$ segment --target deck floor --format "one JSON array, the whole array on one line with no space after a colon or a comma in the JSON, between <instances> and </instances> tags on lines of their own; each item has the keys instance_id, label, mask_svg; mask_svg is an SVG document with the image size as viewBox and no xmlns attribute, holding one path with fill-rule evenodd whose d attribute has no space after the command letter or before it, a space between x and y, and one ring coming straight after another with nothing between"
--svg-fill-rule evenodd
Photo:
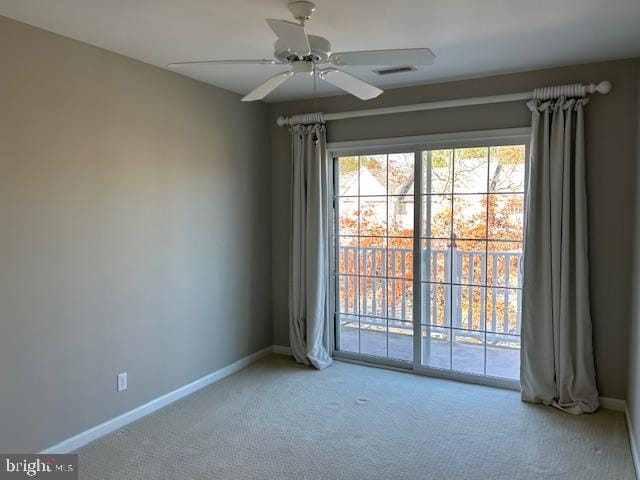
<instances>
[{"instance_id":1,"label":"deck floor","mask_svg":"<svg viewBox=\"0 0 640 480\"><path fill-rule=\"evenodd\" d=\"M477 345L459 340L453 342L437 338L429 338L424 337L423 342L423 365L471 373L511 379L519 379L520 361L520 349L488 345L486 351L486 373L485 369L485 350L483 345ZM350 352L409 361L413 361L413 335L404 333L393 333L384 331L368 329L360 329L342 324L340 332L340 350Z\"/></svg>"}]
</instances>

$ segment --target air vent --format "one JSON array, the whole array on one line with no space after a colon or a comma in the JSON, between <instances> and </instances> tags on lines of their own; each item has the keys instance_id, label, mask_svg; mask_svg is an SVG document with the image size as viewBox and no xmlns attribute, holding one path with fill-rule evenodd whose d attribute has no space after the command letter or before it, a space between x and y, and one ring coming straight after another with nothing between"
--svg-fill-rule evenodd
<instances>
[{"instance_id":1,"label":"air vent","mask_svg":"<svg viewBox=\"0 0 640 480\"><path fill-rule=\"evenodd\" d=\"M376 70L372 70L377 74L382 76L385 75L389 75L403 73L417 70L415 66L406 65L408 66L403 66L387 68Z\"/></svg>"}]
</instances>

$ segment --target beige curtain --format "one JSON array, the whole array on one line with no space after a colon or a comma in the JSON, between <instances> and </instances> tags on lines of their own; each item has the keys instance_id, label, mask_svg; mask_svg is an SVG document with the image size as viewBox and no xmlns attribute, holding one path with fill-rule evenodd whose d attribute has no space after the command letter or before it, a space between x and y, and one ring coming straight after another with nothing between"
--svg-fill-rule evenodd
<instances>
[{"instance_id":1,"label":"beige curtain","mask_svg":"<svg viewBox=\"0 0 640 480\"><path fill-rule=\"evenodd\" d=\"M543 102L534 99L527 104L532 112L532 128L530 152L530 168L525 237L522 324L521 383L523 400L551 405L573 414L593 412L599 407L593 356L589 292L587 235L587 207L585 185L584 107L588 99L561 99Z\"/></svg>"},{"instance_id":2,"label":"beige curtain","mask_svg":"<svg viewBox=\"0 0 640 480\"><path fill-rule=\"evenodd\" d=\"M290 344L293 355L298 362L312 365L320 370L331 365L329 328L327 315L329 271L330 254L329 250L330 209L329 198L330 178L326 153L326 141L325 126L320 123L309 125L294 125L290 130L292 136L291 229L289 303Z\"/></svg>"}]
</instances>

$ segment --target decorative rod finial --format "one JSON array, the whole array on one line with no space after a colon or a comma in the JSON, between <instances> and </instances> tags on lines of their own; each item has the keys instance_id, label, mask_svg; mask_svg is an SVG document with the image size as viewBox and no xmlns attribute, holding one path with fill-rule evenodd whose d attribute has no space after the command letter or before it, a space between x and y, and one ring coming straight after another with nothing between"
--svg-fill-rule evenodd
<instances>
[{"instance_id":1,"label":"decorative rod finial","mask_svg":"<svg viewBox=\"0 0 640 480\"><path fill-rule=\"evenodd\" d=\"M596 85L595 90L601 94L608 94L612 89L612 85L610 81L603 81Z\"/></svg>"},{"instance_id":2,"label":"decorative rod finial","mask_svg":"<svg viewBox=\"0 0 640 480\"><path fill-rule=\"evenodd\" d=\"M282 127L286 125L287 124L287 120L285 117L281 116L279 116L276 121L278 126Z\"/></svg>"}]
</instances>

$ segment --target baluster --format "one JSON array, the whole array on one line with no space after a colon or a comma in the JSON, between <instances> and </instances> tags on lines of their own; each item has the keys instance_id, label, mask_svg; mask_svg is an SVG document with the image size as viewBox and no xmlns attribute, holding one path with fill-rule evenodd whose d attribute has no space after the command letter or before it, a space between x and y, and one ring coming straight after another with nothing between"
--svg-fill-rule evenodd
<instances>
[{"instance_id":1,"label":"baluster","mask_svg":"<svg viewBox=\"0 0 640 480\"><path fill-rule=\"evenodd\" d=\"M519 289L515 292L517 292L517 303L516 322L516 326L514 334L519 335L520 335L521 327L521 322L522 300L522 291L523 290Z\"/></svg>"},{"instance_id":2,"label":"baluster","mask_svg":"<svg viewBox=\"0 0 640 480\"><path fill-rule=\"evenodd\" d=\"M368 283L368 277L364 275L366 275L366 268L368 264L367 253L367 248L363 248L363 264L362 268L364 276L360 277L363 284L361 293L362 297L362 308L361 315L368 315L368 297L367 293Z\"/></svg>"},{"instance_id":3,"label":"baluster","mask_svg":"<svg viewBox=\"0 0 640 480\"><path fill-rule=\"evenodd\" d=\"M493 333L498 331L497 322L497 307L496 303L497 297L497 289L494 285L492 288L492 314L491 312L492 329ZM497 279L498 270L497 265L497 255L494 253L492 253L492 265L494 281Z\"/></svg>"},{"instance_id":4,"label":"baluster","mask_svg":"<svg viewBox=\"0 0 640 480\"><path fill-rule=\"evenodd\" d=\"M432 250L431 253L431 258L430 260L431 264L431 268L429 273L429 277L425 280L429 281L433 281L431 280L433 279L437 280L438 264L438 259L440 255L439 253Z\"/></svg>"},{"instance_id":5,"label":"baluster","mask_svg":"<svg viewBox=\"0 0 640 480\"><path fill-rule=\"evenodd\" d=\"M406 300L407 296L406 281L402 280L402 295L401 318L406 321ZM404 248L401 252L401 270L404 277L406 270L406 254L407 252Z\"/></svg>"},{"instance_id":6,"label":"baluster","mask_svg":"<svg viewBox=\"0 0 640 480\"><path fill-rule=\"evenodd\" d=\"M393 249L392 252L392 277L394 277L394 280L392 280L392 295L390 305L391 303L391 317L396 319L396 282L395 277L397 277L396 272L396 260L397 250Z\"/></svg>"},{"instance_id":7,"label":"baluster","mask_svg":"<svg viewBox=\"0 0 640 480\"><path fill-rule=\"evenodd\" d=\"M504 321L503 328L503 333L509 333L509 289L504 289L504 302L503 323Z\"/></svg>"},{"instance_id":8,"label":"baluster","mask_svg":"<svg viewBox=\"0 0 640 480\"><path fill-rule=\"evenodd\" d=\"M355 251L356 253L354 259L355 263L354 268L353 287L354 297L353 302L354 314L359 316L361 311L360 298L361 294L360 289L360 269L361 255L359 241Z\"/></svg>"},{"instance_id":9,"label":"baluster","mask_svg":"<svg viewBox=\"0 0 640 480\"><path fill-rule=\"evenodd\" d=\"M504 312L504 318L503 333L509 333L509 290L510 289L506 288L504 292L504 299L505 303ZM505 268L505 275L504 282L506 287L510 286L510 261L511 255L505 254L504 260Z\"/></svg>"},{"instance_id":10,"label":"baluster","mask_svg":"<svg viewBox=\"0 0 640 480\"><path fill-rule=\"evenodd\" d=\"M458 285L453 286L454 298L455 303L452 307L454 314L455 321L453 326L457 328L462 328L462 288ZM463 261L461 253L460 253L455 246L452 251L452 256L454 263L452 275L453 275L453 280L457 283L461 283L459 281L462 277L462 265Z\"/></svg>"},{"instance_id":11,"label":"baluster","mask_svg":"<svg viewBox=\"0 0 640 480\"><path fill-rule=\"evenodd\" d=\"M468 299L467 314L467 327L469 330L473 330L473 287L470 285L468 285L467 290ZM469 259L471 259L471 256L469 256Z\"/></svg>"},{"instance_id":12,"label":"baluster","mask_svg":"<svg viewBox=\"0 0 640 480\"><path fill-rule=\"evenodd\" d=\"M452 286L446 284L442 287L444 291L444 315L443 322L446 327L447 324L450 328L453 324L452 314L453 310L452 305ZM451 249L446 249L443 255L444 261L444 274L445 282L452 282L451 273L452 253Z\"/></svg>"},{"instance_id":13,"label":"baluster","mask_svg":"<svg viewBox=\"0 0 640 480\"><path fill-rule=\"evenodd\" d=\"M486 287L483 295L482 288L480 290L480 322L479 329L485 331L486 329ZM486 284L487 277L486 274L486 252L483 252L479 255L480 259L480 284Z\"/></svg>"},{"instance_id":14,"label":"baluster","mask_svg":"<svg viewBox=\"0 0 640 480\"><path fill-rule=\"evenodd\" d=\"M505 254L504 259L505 270L504 275L504 283L505 287L509 287L510 285L510 281L511 255L509 254Z\"/></svg>"},{"instance_id":15,"label":"baluster","mask_svg":"<svg viewBox=\"0 0 640 480\"><path fill-rule=\"evenodd\" d=\"M378 309L377 296L378 281L377 274L377 248L371 248L371 271L372 295L372 315L377 316Z\"/></svg>"},{"instance_id":16,"label":"baluster","mask_svg":"<svg viewBox=\"0 0 640 480\"><path fill-rule=\"evenodd\" d=\"M348 277L337 277L338 281L338 292L336 306L337 312L347 312L347 310L343 310L342 307L343 289L343 285L347 285ZM348 290L344 296L345 302L348 298Z\"/></svg>"},{"instance_id":17,"label":"baluster","mask_svg":"<svg viewBox=\"0 0 640 480\"><path fill-rule=\"evenodd\" d=\"M388 317L388 312L389 282L387 277L389 276L389 268L388 263L389 251L388 246L381 248L381 257L382 275L383 279L381 280L382 286L382 295L381 306L383 309L383 315L381 316Z\"/></svg>"}]
</instances>

